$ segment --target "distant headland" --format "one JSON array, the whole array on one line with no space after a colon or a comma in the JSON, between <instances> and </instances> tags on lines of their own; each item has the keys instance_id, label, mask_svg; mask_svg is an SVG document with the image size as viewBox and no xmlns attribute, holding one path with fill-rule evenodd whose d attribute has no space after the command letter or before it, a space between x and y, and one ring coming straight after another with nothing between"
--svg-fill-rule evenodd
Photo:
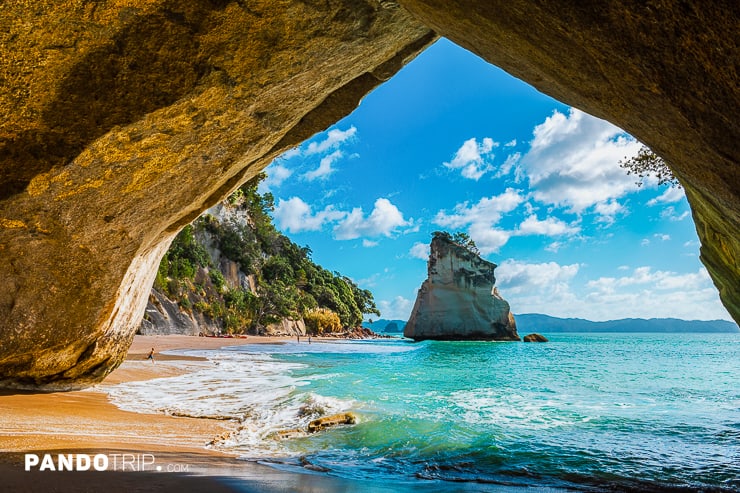
<instances>
[{"instance_id":1,"label":"distant headland","mask_svg":"<svg viewBox=\"0 0 740 493\"><path fill-rule=\"evenodd\" d=\"M740 332L740 327L733 322L722 320L703 321L699 320L685 320L669 318L660 318L646 319L632 318L597 322L578 318L560 318L542 314L520 314L515 316L518 328L526 332L565 333L606 333L613 332L636 333L642 332L653 333L736 333ZM399 334L403 332L405 321L397 319L379 319L372 322L363 322L363 326L380 333Z\"/></svg>"}]
</instances>

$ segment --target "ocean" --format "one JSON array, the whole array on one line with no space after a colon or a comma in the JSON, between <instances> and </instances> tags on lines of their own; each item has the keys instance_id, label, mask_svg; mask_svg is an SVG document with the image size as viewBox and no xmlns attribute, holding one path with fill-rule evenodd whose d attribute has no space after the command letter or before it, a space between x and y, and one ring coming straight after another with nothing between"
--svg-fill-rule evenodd
<instances>
[{"instance_id":1,"label":"ocean","mask_svg":"<svg viewBox=\"0 0 740 493\"><path fill-rule=\"evenodd\" d=\"M114 403L127 410L233 420L235 433L212 446L237 453L245 460L268 464L278 469L383 485L391 491L436 485L443 491L641 491L740 491L740 334L556 334L547 343L406 341L400 339L308 344L306 340L279 345L247 345L196 353L209 359L187 374L170 378L120 384L108 390ZM357 423L291 439L275 439L276 431L305 427L313 418L348 411L357 415Z\"/></svg>"}]
</instances>

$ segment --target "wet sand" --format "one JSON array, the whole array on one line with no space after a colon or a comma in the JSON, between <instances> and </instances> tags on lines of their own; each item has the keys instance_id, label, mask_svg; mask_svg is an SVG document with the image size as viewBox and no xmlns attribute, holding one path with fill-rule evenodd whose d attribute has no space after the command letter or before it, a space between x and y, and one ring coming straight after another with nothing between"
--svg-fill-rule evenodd
<instances>
[{"instance_id":1,"label":"wet sand","mask_svg":"<svg viewBox=\"0 0 740 493\"><path fill-rule=\"evenodd\" d=\"M276 473L272 468L238 460L221 452L206 449L207 443L230 428L228 422L213 420L127 412L119 409L109 402L104 388L118 383L178 375L196 367L203 358L183 355L160 354L164 351L179 349L213 349L232 345L278 343L296 340L282 337L213 338L183 336L136 336L125 362L100 385L83 391L48 393L10 391L0 392L0 491L11 491L243 491L244 482L228 485L225 478L229 476L258 480ZM106 472L89 471L79 472L24 471L25 453L52 454L56 463L58 454L105 454L110 461ZM155 350L154 362L145 358L153 346ZM159 473L155 468L159 465L163 470Z\"/></svg>"},{"instance_id":2,"label":"wet sand","mask_svg":"<svg viewBox=\"0 0 740 493\"><path fill-rule=\"evenodd\" d=\"M520 488L472 484L453 484L435 481L388 482L342 479L289 467L281 468L240 460L223 452L207 449L205 444L229 429L229 422L214 420L128 412L119 409L108 400L105 388L118 383L178 375L193 370L206 360L197 356L160 353L168 350L213 349L232 345L295 342L295 338L286 337L212 338L181 336L136 336L125 362L100 385L81 391L52 393L0 392L0 491L40 493L59 492L223 492L398 493L405 492L446 493L452 491L477 492L522 492ZM67 471L25 471L25 456L28 452L43 458L43 454L49 453L58 467L58 454L88 455L104 454L109 460L107 471ZM556 491L550 489L528 488L527 493ZM145 356L155 347L155 362L149 361ZM335 337L325 341L338 342Z\"/></svg>"}]
</instances>

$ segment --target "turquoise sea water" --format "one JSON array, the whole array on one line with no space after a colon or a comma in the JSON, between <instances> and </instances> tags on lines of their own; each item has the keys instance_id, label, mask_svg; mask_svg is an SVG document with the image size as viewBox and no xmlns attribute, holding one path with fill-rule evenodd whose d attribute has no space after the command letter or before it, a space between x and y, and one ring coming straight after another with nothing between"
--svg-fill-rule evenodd
<instances>
[{"instance_id":1,"label":"turquoise sea water","mask_svg":"<svg viewBox=\"0 0 740 493\"><path fill-rule=\"evenodd\" d=\"M211 362L189 377L125 384L112 393L119 403L138 402L138 409L232 418L238 423L237 432L220 446L254 460L313 473L393 484L441 482L452 490L471 483L480 488L517 485L601 491L740 491L740 334L562 334L543 344L475 342L412 342L391 340L312 344L250 345L206 353ZM299 427L318 416L351 409L359 418L358 424L290 440L274 440L275 430Z\"/></svg>"}]
</instances>

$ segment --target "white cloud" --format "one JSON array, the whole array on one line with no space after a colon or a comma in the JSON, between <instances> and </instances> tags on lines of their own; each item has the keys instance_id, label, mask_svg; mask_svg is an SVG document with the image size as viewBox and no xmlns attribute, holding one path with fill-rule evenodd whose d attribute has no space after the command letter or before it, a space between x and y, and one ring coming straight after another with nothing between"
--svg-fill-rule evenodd
<instances>
[{"instance_id":1,"label":"white cloud","mask_svg":"<svg viewBox=\"0 0 740 493\"><path fill-rule=\"evenodd\" d=\"M456 151L455 155L451 161L442 164L449 169L460 169L463 177L477 181L486 173L492 169L491 161L494 157L492 150L500 145L488 137L484 137L481 143L477 142L476 138L472 138L464 142L460 148Z\"/></svg>"},{"instance_id":2,"label":"white cloud","mask_svg":"<svg viewBox=\"0 0 740 493\"><path fill-rule=\"evenodd\" d=\"M480 251L484 255L498 251L500 247L506 244L512 233L495 227L505 213L511 212L519 206L525 199L518 190L510 188L499 195L481 199L478 203L470 205L466 202L457 204L453 213L449 214L444 210L437 212L433 222L441 226L454 229L468 227L468 233L475 242Z\"/></svg>"},{"instance_id":3,"label":"white cloud","mask_svg":"<svg viewBox=\"0 0 740 493\"><path fill-rule=\"evenodd\" d=\"M317 231L322 229L324 225L334 223L334 238L341 240L356 239L362 237L391 236L399 227L413 225L413 220L405 220L399 209L386 198L380 198L375 201L374 207L369 216L365 217L362 208L355 208L350 212L337 210L331 205L318 212L314 213L311 206L298 197L293 197L287 200L280 199L274 210L273 215L279 228L284 231L296 233L303 231ZM377 246L378 242L363 238L363 247L370 247Z\"/></svg>"},{"instance_id":4,"label":"white cloud","mask_svg":"<svg viewBox=\"0 0 740 493\"><path fill-rule=\"evenodd\" d=\"M259 192L264 193L270 191L273 187L278 187L293 174L293 171L276 161L275 161L265 170L267 177L259 184Z\"/></svg>"},{"instance_id":5,"label":"white cloud","mask_svg":"<svg viewBox=\"0 0 740 493\"><path fill-rule=\"evenodd\" d=\"M380 300L377 305L381 313L383 318L392 319L407 320L413 307L413 303L412 301L401 296L397 296L391 300Z\"/></svg>"},{"instance_id":6,"label":"white cloud","mask_svg":"<svg viewBox=\"0 0 740 493\"><path fill-rule=\"evenodd\" d=\"M668 206L661 211L660 216L663 219L667 219L673 222L677 222L685 219L690 215L689 211L685 211L678 215L674 206Z\"/></svg>"},{"instance_id":7,"label":"white cloud","mask_svg":"<svg viewBox=\"0 0 740 493\"><path fill-rule=\"evenodd\" d=\"M512 140L504 144L504 147L513 147L517 145L517 141L516 139L512 139Z\"/></svg>"},{"instance_id":8,"label":"white cloud","mask_svg":"<svg viewBox=\"0 0 740 493\"><path fill-rule=\"evenodd\" d=\"M668 234L657 233L653 235L656 238L662 241L669 241L671 238L672 237Z\"/></svg>"},{"instance_id":9,"label":"white cloud","mask_svg":"<svg viewBox=\"0 0 740 493\"><path fill-rule=\"evenodd\" d=\"M626 213L626 208L615 199L608 200L597 203L594 207L594 212L599 215L598 221L607 223L608 224L612 224L615 220L615 215Z\"/></svg>"},{"instance_id":10,"label":"white cloud","mask_svg":"<svg viewBox=\"0 0 740 493\"><path fill-rule=\"evenodd\" d=\"M567 115L556 111L541 124L535 127L530 149L521 160L520 165L529 180L535 199L541 202L569 208L572 212L579 213L600 203L602 212L616 199L636 189L633 178L617 165L618 161L636 153L641 144L628 136L620 129L609 123L572 108Z\"/></svg>"},{"instance_id":11,"label":"white cloud","mask_svg":"<svg viewBox=\"0 0 740 493\"><path fill-rule=\"evenodd\" d=\"M495 272L496 284L503 292L513 294L539 292L553 292L557 290L567 290L567 283L579 272L579 264L561 265L555 262L539 263L528 263L507 259L498 266Z\"/></svg>"},{"instance_id":12,"label":"white cloud","mask_svg":"<svg viewBox=\"0 0 740 493\"><path fill-rule=\"evenodd\" d=\"M570 235L580 233L580 227L576 226L572 226L557 218L553 217L548 217L543 220L539 220L535 214L532 214L523 221L516 232L517 235L540 235L549 236Z\"/></svg>"},{"instance_id":13,"label":"white cloud","mask_svg":"<svg viewBox=\"0 0 740 493\"><path fill-rule=\"evenodd\" d=\"M499 178L510 174L511 170L515 169L521 158L521 153L517 152L513 154L510 154L502 165L500 165L498 170L494 176L494 178ZM518 172L515 178L515 182L519 183L521 178Z\"/></svg>"},{"instance_id":14,"label":"white cloud","mask_svg":"<svg viewBox=\"0 0 740 493\"><path fill-rule=\"evenodd\" d=\"M647 246L651 243L649 239L645 238L641 240L640 245L643 246Z\"/></svg>"},{"instance_id":15,"label":"white cloud","mask_svg":"<svg viewBox=\"0 0 740 493\"><path fill-rule=\"evenodd\" d=\"M362 208L354 208L334 229L335 238L342 240L353 239L365 236L389 236L400 227L410 225L412 222L404 220L402 212L386 198L380 198L375 201L374 208L368 217L365 217Z\"/></svg>"},{"instance_id":16,"label":"white cloud","mask_svg":"<svg viewBox=\"0 0 740 493\"><path fill-rule=\"evenodd\" d=\"M674 187L670 187L664 191L661 195L648 201L646 205L652 206L663 203L672 203L677 202L684 198L685 196L684 190L682 188Z\"/></svg>"},{"instance_id":17,"label":"white cloud","mask_svg":"<svg viewBox=\"0 0 740 493\"><path fill-rule=\"evenodd\" d=\"M301 151L300 147L294 147L285 152L278 157L278 159L281 159L288 160L294 157L301 155Z\"/></svg>"},{"instance_id":18,"label":"white cloud","mask_svg":"<svg viewBox=\"0 0 740 493\"><path fill-rule=\"evenodd\" d=\"M319 231L325 223L335 221L344 217L346 213L334 210L332 206L327 206L325 209L314 214L311 207L298 197L293 197L287 200L279 200L273 213L280 229L295 233L303 231Z\"/></svg>"},{"instance_id":19,"label":"white cloud","mask_svg":"<svg viewBox=\"0 0 740 493\"><path fill-rule=\"evenodd\" d=\"M308 181L313 181L317 179L325 179L336 171L331 165L344 156L342 150L337 150L321 159L319 167L302 175L302 177Z\"/></svg>"},{"instance_id":20,"label":"white cloud","mask_svg":"<svg viewBox=\"0 0 740 493\"><path fill-rule=\"evenodd\" d=\"M413 258L424 260L428 260L429 255L430 251L430 245L426 243L416 242L409 251L409 255Z\"/></svg>"},{"instance_id":21,"label":"white cloud","mask_svg":"<svg viewBox=\"0 0 740 493\"><path fill-rule=\"evenodd\" d=\"M325 139L319 142L311 142L302 154L306 156L316 154L320 154L332 149L336 149L343 143L355 137L357 131L356 127L352 126L346 130L333 129L328 132Z\"/></svg>"},{"instance_id":22,"label":"white cloud","mask_svg":"<svg viewBox=\"0 0 740 493\"><path fill-rule=\"evenodd\" d=\"M486 225L482 223L475 223L469 227L468 233L475 242L482 255L498 252L500 248L506 244L512 235L512 232Z\"/></svg>"},{"instance_id":23,"label":"white cloud","mask_svg":"<svg viewBox=\"0 0 740 493\"><path fill-rule=\"evenodd\" d=\"M550 243L549 245L545 247L545 250L550 252L557 253L562 246L564 246L562 242L555 241L555 242Z\"/></svg>"},{"instance_id":24,"label":"white cloud","mask_svg":"<svg viewBox=\"0 0 740 493\"><path fill-rule=\"evenodd\" d=\"M602 293L615 293L619 288L638 285L650 285L651 289L666 290L680 289L690 291L702 289L712 282L705 268L700 268L696 273L680 274L668 271L653 271L651 267L647 266L643 266L634 269L631 275L617 278L611 277L602 277L588 282L587 287L595 292Z\"/></svg>"},{"instance_id":25,"label":"white cloud","mask_svg":"<svg viewBox=\"0 0 740 493\"><path fill-rule=\"evenodd\" d=\"M720 302L716 291L707 272L703 267L696 271L682 274L668 271L654 270L648 266L637 267L628 274L618 277L601 277L579 286L575 278L580 271L580 264L560 265L555 262L532 264L507 259L496 270L497 284L503 296L510 304L514 313L543 313L560 317L579 317L597 321L610 319L668 317L706 320L731 318ZM620 266L618 270L625 272L630 267Z\"/></svg>"},{"instance_id":26,"label":"white cloud","mask_svg":"<svg viewBox=\"0 0 740 493\"><path fill-rule=\"evenodd\" d=\"M433 221L434 223L444 227L457 228L472 224L483 224L492 225L499 222L503 214L513 211L520 204L524 201L525 197L521 195L519 190L507 188L505 192L499 195L486 198L482 198L479 202L471 206L466 202L457 204L454 209L454 214L448 214L443 210L438 212Z\"/></svg>"}]
</instances>

